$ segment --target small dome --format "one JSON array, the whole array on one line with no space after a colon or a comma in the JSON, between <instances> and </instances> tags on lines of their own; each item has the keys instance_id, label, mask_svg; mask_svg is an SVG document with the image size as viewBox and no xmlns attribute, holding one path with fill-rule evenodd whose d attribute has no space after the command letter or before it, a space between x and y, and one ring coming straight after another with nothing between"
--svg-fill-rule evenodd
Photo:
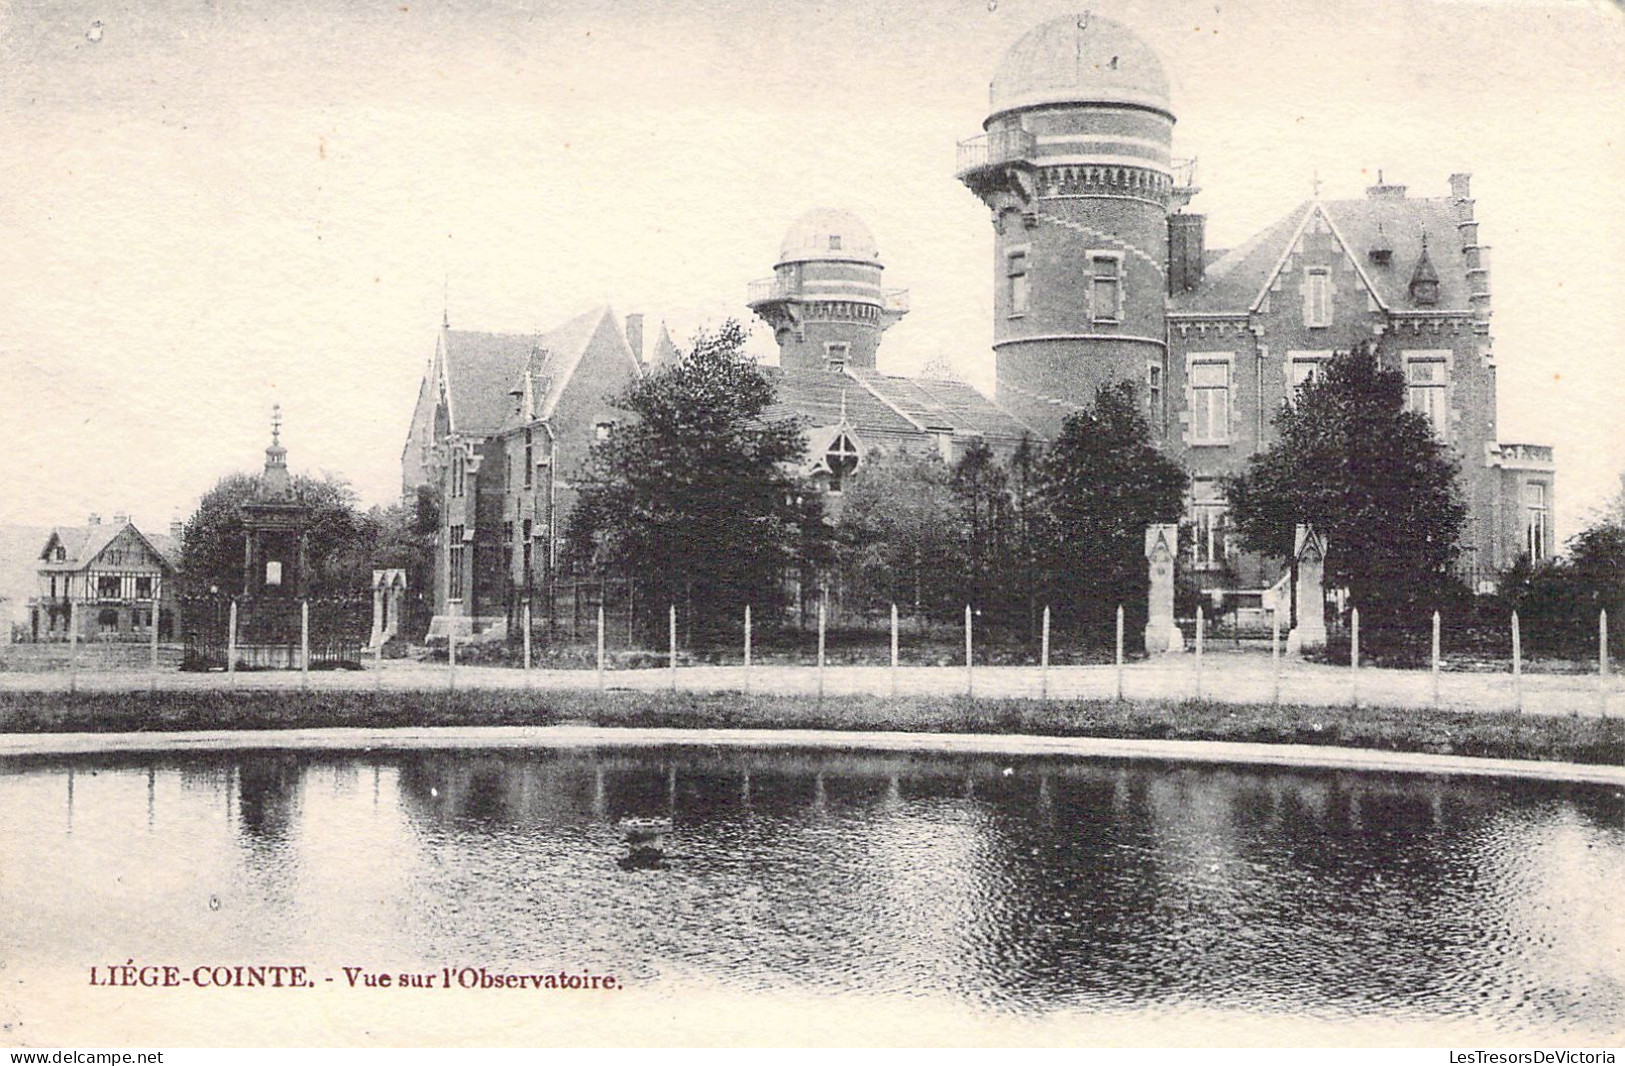
<instances>
[{"instance_id":1,"label":"small dome","mask_svg":"<svg viewBox=\"0 0 1625 1066\"><path fill-rule=\"evenodd\" d=\"M1138 36L1117 22L1087 12L1054 19L1035 27L1018 40L1005 55L990 85L991 110L994 114L1018 108L1057 103L1105 103L1138 105L1168 112L1170 106L1169 83L1157 55Z\"/></svg>"},{"instance_id":2,"label":"small dome","mask_svg":"<svg viewBox=\"0 0 1625 1066\"><path fill-rule=\"evenodd\" d=\"M780 263L833 259L878 262L878 253L873 235L861 219L847 211L828 208L817 208L805 214L790 227L782 241L779 259Z\"/></svg>"}]
</instances>

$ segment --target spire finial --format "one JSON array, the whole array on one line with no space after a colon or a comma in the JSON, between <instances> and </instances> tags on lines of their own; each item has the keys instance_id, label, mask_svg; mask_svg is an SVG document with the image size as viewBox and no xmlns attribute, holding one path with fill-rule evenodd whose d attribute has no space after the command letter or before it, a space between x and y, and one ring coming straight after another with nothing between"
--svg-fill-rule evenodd
<instances>
[{"instance_id":1,"label":"spire finial","mask_svg":"<svg viewBox=\"0 0 1625 1066\"><path fill-rule=\"evenodd\" d=\"M272 418L273 446L279 445L280 428L282 423L282 416L280 404L274 404Z\"/></svg>"},{"instance_id":2,"label":"spire finial","mask_svg":"<svg viewBox=\"0 0 1625 1066\"><path fill-rule=\"evenodd\" d=\"M1313 172L1312 182L1311 180L1313 198L1317 200L1320 199L1322 182L1318 173L1318 167Z\"/></svg>"},{"instance_id":3,"label":"spire finial","mask_svg":"<svg viewBox=\"0 0 1625 1066\"><path fill-rule=\"evenodd\" d=\"M449 329L449 269L443 276L443 302L442 325L443 329Z\"/></svg>"}]
</instances>

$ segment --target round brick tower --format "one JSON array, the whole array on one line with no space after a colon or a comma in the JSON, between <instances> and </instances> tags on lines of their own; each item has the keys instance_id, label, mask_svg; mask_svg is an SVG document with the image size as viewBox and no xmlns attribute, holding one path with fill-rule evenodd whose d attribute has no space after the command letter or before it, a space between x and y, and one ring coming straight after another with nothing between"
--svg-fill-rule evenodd
<instances>
[{"instance_id":1,"label":"round brick tower","mask_svg":"<svg viewBox=\"0 0 1625 1066\"><path fill-rule=\"evenodd\" d=\"M995 234L995 348L999 402L1051 434L1069 411L1092 401L1099 385L1125 379L1142 386L1151 375L1164 375L1169 210L1176 197L1170 154L1173 123L1167 79L1155 53L1131 31L1109 19L1086 13L1051 20L1030 30L1007 52L992 81L985 134L960 144L957 175L991 210Z\"/></svg>"},{"instance_id":2,"label":"round brick tower","mask_svg":"<svg viewBox=\"0 0 1625 1066\"><path fill-rule=\"evenodd\" d=\"M780 366L791 369L843 369L847 366L874 368L881 333L907 313L907 291L882 287L882 270L874 238L865 224L850 212L822 207L809 212L793 224L784 237L774 275L750 284L748 306L774 329L780 349Z\"/></svg>"}]
</instances>

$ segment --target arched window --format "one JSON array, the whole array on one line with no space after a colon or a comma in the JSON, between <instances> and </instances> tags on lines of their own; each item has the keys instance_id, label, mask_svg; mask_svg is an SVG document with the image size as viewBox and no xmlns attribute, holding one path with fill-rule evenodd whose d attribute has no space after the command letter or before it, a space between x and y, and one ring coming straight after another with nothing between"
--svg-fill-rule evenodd
<instances>
[{"instance_id":1,"label":"arched window","mask_svg":"<svg viewBox=\"0 0 1625 1066\"><path fill-rule=\"evenodd\" d=\"M842 492L845 479L857 470L861 453L852 439L846 432L840 432L835 437L825 454L825 463L830 473L829 487L828 491L834 495Z\"/></svg>"}]
</instances>

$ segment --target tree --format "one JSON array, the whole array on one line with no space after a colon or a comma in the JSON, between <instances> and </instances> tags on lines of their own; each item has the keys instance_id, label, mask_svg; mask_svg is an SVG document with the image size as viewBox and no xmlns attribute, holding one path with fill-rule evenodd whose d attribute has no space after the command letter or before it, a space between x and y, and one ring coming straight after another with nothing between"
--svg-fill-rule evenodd
<instances>
[{"instance_id":1,"label":"tree","mask_svg":"<svg viewBox=\"0 0 1625 1066\"><path fill-rule=\"evenodd\" d=\"M867 457L862 472L846 491L835 532L844 601L850 606L881 612L894 603L907 611L935 620L955 619L964 606L960 553L961 535L956 523L951 469L933 452L922 454L874 451Z\"/></svg>"},{"instance_id":2,"label":"tree","mask_svg":"<svg viewBox=\"0 0 1625 1066\"><path fill-rule=\"evenodd\" d=\"M1155 448L1132 385L1122 382L1100 388L1092 406L1068 417L1040 464L1039 493L1043 506L1054 575L1052 600L1060 613L1058 621L1080 623L1086 631L1102 635L1114 625L1116 607L1124 605L1131 630L1144 625L1148 579L1144 550L1145 528L1152 524L1178 521L1188 478L1182 467Z\"/></svg>"},{"instance_id":3,"label":"tree","mask_svg":"<svg viewBox=\"0 0 1625 1066\"><path fill-rule=\"evenodd\" d=\"M318 479L301 474L292 479L295 498L309 508L307 526L307 589L313 597L364 593L369 586L373 532L365 517L356 511L356 492L345 479L330 474ZM244 579L244 531L241 506L259 496L260 478L253 474L237 473L224 476L202 499L184 529L180 574L187 596L241 593Z\"/></svg>"},{"instance_id":4,"label":"tree","mask_svg":"<svg viewBox=\"0 0 1625 1066\"><path fill-rule=\"evenodd\" d=\"M1008 495L1008 476L985 441L979 439L972 442L953 468L951 485L958 507L958 531L961 543L963 595L969 604L1000 617L1004 614L1004 582L1009 570L1008 535L1010 503Z\"/></svg>"},{"instance_id":5,"label":"tree","mask_svg":"<svg viewBox=\"0 0 1625 1066\"><path fill-rule=\"evenodd\" d=\"M1406 409L1406 384L1402 372L1384 368L1370 348L1363 345L1329 359L1322 377L1308 381L1275 418L1278 441L1250 459L1244 473L1225 484L1231 516L1244 548L1280 558L1291 558L1296 525L1310 524L1328 537L1327 586L1347 588L1371 629L1413 626L1451 591L1453 566L1466 513L1457 485L1457 464L1425 415Z\"/></svg>"},{"instance_id":6,"label":"tree","mask_svg":"<svg viewBox=\"0 0 1625 1066\"><path fill-rule=\"evenodd\" d=\"M637 577L640 597L659 611L645 620L651 630L663 627L665 605L674 604L686 615L691 641L705 647L735 628L746 603L764 618L784 600L785 577L819 558L823 525L817 499L788 471L805 460L806 439L796 421L767 418L774 396L772 385L743 351L745 331L731 319L715 333L700 332L687 355L631 383L614 405L635 416L594 447L567 533L570 558L578 565L605 568Z\"/></svg>"}]
</instances>

